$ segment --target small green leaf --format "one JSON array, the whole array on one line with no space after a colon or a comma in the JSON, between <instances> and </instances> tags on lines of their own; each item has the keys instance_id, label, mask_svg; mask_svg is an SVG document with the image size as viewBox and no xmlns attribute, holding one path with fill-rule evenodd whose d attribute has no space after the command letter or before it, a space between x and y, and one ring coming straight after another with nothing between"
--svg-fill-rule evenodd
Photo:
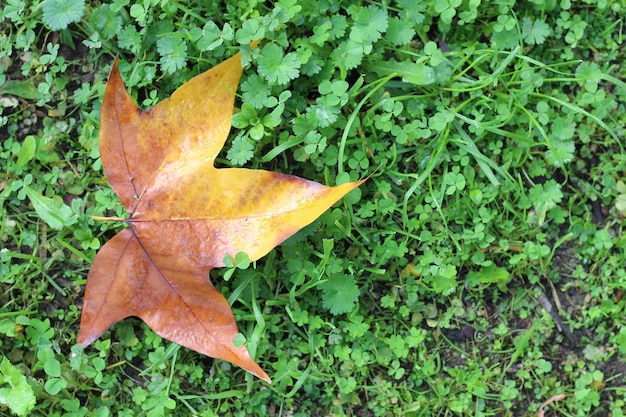
<instances>
[{"instance_id":1,"label":"small green leaf","mask_svg":"<svg viewBox=\"0 0 626 417\"><path fill-rule=\"evenodd\" d=\"M247 253L243 252L237 252L235 256L235 266L240 269L246 269L250 266L251 262L251 261Z\"/></svg>"},{"instance_id":2,"label":"small green leaf","mask_svg":"<svg viewBox=\"0 0 626 417\"><path fill-rule=\"evenodd\" d=\"M73 224L78 220L74 216L70 207L65 204L59 196L55 196L52 198L46 197L37 191L30 187L26 186L25 189L26 193L39 217L47 223L52 229L61 229L65 226Z\"/></svg>"},{"instance_id":3,"label":"small green leaf","mask_svg":"<svg viewBox=\"0 0 626 417\"><path fill-rule=\"evenodd\" d=\"M591 242L596 249L598 250L611 249L613 246L613 241L611 236L609 232L605 229L601 229L596 232Z\"/></svg>"},{"instance_id":4,"label":"small green leaf","mask_svg":"<svg viewBox=\"0 0 626 417\"><path fill-rule=\"evenodd\" d=\"M265 36L265 30L264 26L260 25L259 21L253 19L249 19L244 21L241 28L236 31L235 38L239 44L246 44L246 45L255 40L257 40Z\"/></svg>"},{"instance_id":5,"label":"small green leaf","mask_svg":"<svg viewBox=\"0 0 626 417\"><path fill-rule=\"evenodd\" d=\"M619 332L618 334L613 337L615 346L617 346L619 350L622 355L626 356L626 327L622 327Z\"/></svg>"},{"instance_id":6,"label":"small green leaf","mask_svg":"<svg viewBox=\"0 0 626 417\"><path fill-rule=\"evenodd\" d=\"M549 25L542 19L535 20L534 22L528 17L524 17L522 25L522 37L529 45L543 44L547 37L551 35L552 31Z\"/></svg>"},{"instance_id":7,"label":"small green leaf","mask_svg":"<svg viewBox=\"0 0 626 417\"><path fill-rule=\"evenodd\" d=\"M269 83L286 84L291 80L299 76L299 70L301 63L296 54L292 52L284 55L282 48L275 44L267 44L262 49L257 61L259 74L263 76Z\"/></svg>"},{"instance_id":8,"label":"small green leaf","mask_svg":"<svg viewBox=\"0 0 626 417\"><path fill-rule=\"evenodd\" d=\"M509 271L504 268L493 265L484 266L477 272L473 271L467 274L467 282L470 287L477 287L483 285L496 284L501 291L506 291L506 285L510 282L511 278Z\"/></svg>"},{"instance_id":9,"label":"small green leaf","mask_svg":"<svg viewBox=\"0 0 626 417\"><path fill-rule=\"evenodd\" d=\"M379 76L384 76L392 74L397 74L402 77L402 81L412 84L421 86L435 83L436 79L435 72L433 68L422 63L407 61L398 62L393 60L383 61L370 64L367 65L367 69L376 72Z\"/></svg>"},{"instance_id":10,"label":"small green leaf","mask_svg":"<svg viewBox=\"0 0 626 417\"><path fill-rule=\"evenodd\" d=\"M557 205L561 200L563 196L560 185L555 181L551 179L542 184L538 184L532 187L528 194L537 211L546 211L551 209Z\"/></svg>"},{"instance_id":11,"label":"small green leaf","mask_svg":"<svg viewBox=\"0 0 626 417\"><path fill-rule=\"evenodd\" d=\"M197 48L201 51L210 51L221 45L224 39L221 35L221 32L219 28L213 21L209 20L205 24L202 29L195 27L191 29L190 33L196 44Z\"/></svg>"},{"instance_id":12,"label":"small green leaf","mask_svg":"<svg viewBox=\"0 0 626 417\"><path fill-rule=\"evenodd\" d=\"M569 141L553 140L550 145L548 150L545 155L546 161L550 164L556 167L563 167L574 159L575 147L574 141Z\"/></svg>"},{"instance_id":13,"label":"small green leaf","mask_svg":"<svg viewBox=\"0 0 626 417\"><path fill-rule=\"evenodd\" d=\"M364 46L350 39L342 42L332 51L331 57L336 66L340 68L341 72L341 77L345 79L348 70L356 68L361 62L365 53Z\"/></svg>"},{"instance_id":14,"label":"small green leaf","mask_svg":"<svg viewBox=\"0 0 626 417\"><path fill-rule=\"evenodd\" d=\"M224 281L229 281L234 273L236 269L235 268L231 268L226 270L225 269L223 277Z\"/></svg>"},{"instance_id":15,"label":"small green leaf","mask_svg":"<svg viewBox=\"0 0 626 417\"><path fill-rule=\"evenodd\" d=\"M112 12L110 6L107 4L103 4L94 9L89 19L90 23L97 29L99 34L105 39L110 39L116 36L121 26L122 22L121 16L117 13Z\"/></svg>"},{"instance_id":16,"label":"small green leaf","mask_svg":"<svg viewBox=\"0 0 626 417\"><path fill-rule=\"evenodd\" d=\"M257 109L260 109L266 106L266 100L270 97L271 89L267 84L263 78L256 74L251 74L246 80L242 82L241 87L242 95L244 103L241 108L243 112L243 106L248 105L252 106ZM235 122L236 114L233 118L233 126L236 127Z\"/></svg>"},{"instance_id":17,"label":"small green leaf","mask_svg":"<svg viewBox=\"0 0 626 417\"><path fill-rule=\"evenodd\" d=\"M250 125L254 125L258 124L258 120L257 113L254 107L247 103L243 103L240 112L232 116L231 122L233 127L240 129L244 129Z\"/></svg>"},{"instance_id":18,"label":"small green leaf","mask_svg":"<svg viewBox=\"0 0 626 417\"><path fill-rule=\"evenodd\" d=\"M61 366L59 361L53 356L52 356L48 358L44 364L44 370L47 375L53 377L60 377L61 375Z\"/></svg>"},{"instance_id":19,"label":"small green leaf","mask_svg":"<svg viewBox=\"0 0 626 417\"><path fill-rule=\"evenodd\" d=\"M32 81L28 80L24 81L20 80L8 80L4 85L0 86L0 92L4 95L8 95L20 97L29 100L35 100L38 96L38 92L37 88Z\"/></svg>"},{"instance_id":20,"label":"small green leaf","mask_svg":"<svg viewBox=\"0 0 626 417\"><path fill-rule=\"evenodd\" d=\"M375 42L380 39L382 35L386 30L388 26L387 13L383 10L375 6L361 7L354 17L355 23L350 33L350 39L361 44L369 44Z\"/></svg>"},{"instance_id":21,"label":"small green leaf","mask_svg":"<svg viewBox=\"0 0 626 417\"><path fill-rule=\"evenodd\" d=\"M445 10L441 13L440 17L443 23L450 24L451 24L453 18L456 14L456 10L452 8L450 8Z\"/></svg>"},{"instance_id":22,"label":"small green leaf","mask_svg":"<svg viewBox=\"0 0 626 417\"><path fill-rule=\"evenodd\" d=\"M435 42L430 41L425 44L424 49L424 53L430 57L429 61L428 61L431 66L435 67L442 63L445 59L441 51Z\"/></svg>"},{"instance_id":23,"label":"small green leaf","mask_svg":"<svg viewBox=\"0 0 626 417\"><path fill-rule=\"evenodd\" d=\"M333 315L337 315L349 312L353 310L359 296L359 290L356 284L354 277L346 274L342 274L332 276L320 286L323 292L323 306L329 310Z\"/></svg>"},{"instance_id":24,"label":"small green leaf","mask_svg":"<svg viewBox=\"0 0 626 417\"><path fill-rule=\"evenodd\" d=\"M481 202L483 198L483 194L481 190L479 189L472 189L469 194L471 200L477 205Z\"/></svg>"},{"instance_id":25,"label":"small green leaf","mask_svg":"<svg viewBox=\"0 0 626 417\"><path fill-rule=\"evenodd\" d=\"M622 213L626 213L626 194L620 194L616 199L615 205L618 210Z\"/></svg>"},{"instance_id":26,"label":"small green leaf","mask_svg":"<svg viewBox=\"0 0 626 417\"><path fill-rule=\"evenodd\" d=\"M625 213L626 213L626 184L622 181L621 180L617 182L616 186L617 190L620 194L617 197L615 202L615 206L620 212Z\"/></svg>"},{"instance_id":27,"label":"small green leaf","mask_svg":"<svg viewBox=\"0 0 626 417\"><path fill-rule=\"evenodd\" d=\"M535 243L536 242L527 241L524 246L524 252L530 260L538 260L548 256L550 252L550 248L546 245Z\"/></svg>"},{"instance_id":28,"label":"small green leaf","mask_svg":"<svg viewBox=\"0 0 626 417\"><path fill-rule=\"evenodd\" d=\"M232 257L228 254L226 254L223 259L223 260L225 267L230 268L234 268L235 266L235 262L233 257Z\"/></svg>"},{"instance_id":29,"label":"small green leaf","mask_svg":"<svg viewBox=\"0 0 626 417\"><path fill-rule=\"evenodd\" d=\"M393 45L398 46L406 45L414 38L416 34L415 30L409 22L396 18L391 18L389 21L389 26L386 33L385 39L392 43Z\"/></svg>"},{"instance_id":30,"label":"small green leaf","mask_svg":"<svg viewBox=\"0 0 626 417\"><path fill-rule=\"evenodd\" d=\"M36 148L36 140L34 136L30 135L24 139L24 141L21 146L17 161L16 163L18 167L23 167L34 157Z\"/></svg>"},{"instance_id":31,"label":"small green leaf","mask_svg":"<svg viewBox=\"0 0 626 417\"><path fill-rule=\"evenodd\" d=\"M52 395L56 395L57 394L61 391L67 386L67 382L65 379L61 378L52 378L48 380L44 383L44 388L48 394Z\"/></svg>"},{"instance_id":32,"label":"small green leaf","mask_svg":"<svg viewBox=\"0 0 626 417\"><path fill-rule=\"evenodd\" d=\"M250 267L251 261L248 254L244 252L239 252L233 257L228 254L223 257L224 266L228 268L224 273L223 279L226 281L230 280L236 269L246 269Z\"/></svg>"},{"instance_id":33,"label":"small green leaf","mask_svg":"<svg viewBox=\"0 0 626 417\"><path fill-rule=\"evenodd\" d=\"M593 362L598 362L605 358L607 354L606 350L600 347L589 344L583 350L583 354L586 359Z\"/></svg>"},{"instance_id":34,"label":"small green leaf","mask_svg":"<svg viewBox=\"0 0 626 417\"><path fill-rule=\"evenodd\" d=\"M336 121L337 121L340 110L339 108L335 106L327 105L325 100L320 99L318 104L311 106L310 111L314 118L317 123L318 127L327 127L331 125Z\"/></svg>"},{"instance_id":35,"label":"small green leaf","mask_svg":"<svg viewBox=\"0 0 626 417\"><path fill-rule=\"evenodd\" d=\"M186 63L187 49L187 44L184 39L170 36L157 39L157 49L161 57L160 61L162 70L167 73L172 74L185 67Z\"/></svg>"},{"instance_id":36,"label":"small green leaf","mask_svg":"<svg viewBox=\"0 0 626 417\"><path fill-rule=\"evenodd\" d=\"M142 36L137 30L134 25L126 25L118 34L118 43L120 47L128 50L135 54L138 54L140 50L142 42Z\"/></svg>"},{"instance_id":37,"label":"small green leaf","mask_svg":"<svg viewBox=\"0 0 626 417\"><path fill-rule=\"evenodd\" d=\"M577 68L575 74L578 79L580 84L584 86L587 91L594 92L598 89L598 82L603 78L603 74L601 69L598 64L594 62L584 61Z\"/></svg>"},{"instance_id":38,"label":"small green leaf","mask_svg":"<svg viewBox=\"0 0 626 417\"><path fill-rule=\"evenodd\" d=\"M3 356L0 365L0 387L8 386L9 384L10 388L0 388L0 398L0 403L8 406L12 412L20 416L28 415L35 405L36 398L31 387L28 383L26 377Z\"/></svg>"},{"instance_id":39,"label":"small green leaf","mask_svg":"<svg viewBox=\"0 0 626 417\"><path fill-rule=\"evenodd\" d=\"M227 158L232 164L240 166L243 165L251 159L254 155L254 147L246 137L241 136L237 136L232 142L231 147L227 153Z\"/></svg>"},{"instance_id":40,"label":"small green leaf","mask_svg":"<svg viewBox=\"0 0 626 417\"><path fill-rule=\"evenodd\" d=\"M448 185L446 189L446 195L451 195L458 191L465 189L466 182L465 177L460 173L450 172L445 174L444 179L444 183Z\"/></svg>"},{"instance_id":41,"label":"small green leaf","mask_svg":"<svg viewBox=\"0 0 626 417\"><path fill-rule=\"evenodd\" d=\"M54 31L59 31L67 28L72 23L79 21L83 16L85 8L85 0L47 0L42 3L43 15L43 22L49 26Z\"/></svg>"},{"instance_id":42,"label":"small green leaf","mask_svg":"<svg viewBox=\"0 0 626 417\"><path fill-rule=\"evenodd\" d=\"M553 121L551 126L553 135L557 139L563 141L568 141L573 139L576 132L576 123L569 118L560 117L556 117Z\"/></svg>"},{"instance_id":43,"label":"small green leaf","mask_svg":"<svg viewBox=\"0 0 626 417\"><path fill-rule=\"evenodd\" d=\"M246 343L246 338L243 334L239 333L234 337L233 341L233 345L237 348L241 347L242 346Z\"/></svg>"}]
</instances>

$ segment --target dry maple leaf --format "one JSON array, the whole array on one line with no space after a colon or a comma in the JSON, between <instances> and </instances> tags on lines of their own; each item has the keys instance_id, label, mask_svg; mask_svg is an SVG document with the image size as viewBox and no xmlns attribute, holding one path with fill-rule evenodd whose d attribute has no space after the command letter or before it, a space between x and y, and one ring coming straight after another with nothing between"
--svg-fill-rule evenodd
<instances>
[{"instance_id":1,"label":"dry maple leaf","mask_svg":"<svg viewBox=\"0 0 626 417\"><path fill-rule=\"evenodd\" d=\"M229 303L210 282L208 272L211 268L224 266L224 255L234 256L239 251L247 252L251 260L257 260L285 239L315 219L348 192L363 181L331 187L289 175L261 170L214 168L214 162L229 133L236 89L242 72L239 53L219 65L185 83L168 98L147 111L139 110L126 91L115 60L106 88L101 111L100 152L104 169L113 189L131 216L123 221L129 226L106 243L96 255L88 275L79 333L77 343L87 346L115 323L129 316L138 316L160 336L209 356L232 362L268 382L270 378L250 356L245 346L235 347L233 341L238 331Z\"/></svg>"}]
</instances>

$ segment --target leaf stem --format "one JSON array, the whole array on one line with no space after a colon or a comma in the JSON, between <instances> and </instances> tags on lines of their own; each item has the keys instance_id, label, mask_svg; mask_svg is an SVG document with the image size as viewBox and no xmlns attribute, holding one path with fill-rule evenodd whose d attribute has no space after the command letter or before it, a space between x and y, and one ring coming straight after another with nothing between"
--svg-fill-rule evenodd
<instances>
[{"instance_id":1,"label":"leaf stem","mask_svg":"<svg viewBox=\"0 0 626 417\"><path fill-rule=\"evenodd\" d=\"M96 221L110 221L125 222L129 220L127 218L115 217L109 217L95 216L91 216L92 219Z\"/></svg>"}]
</instances>

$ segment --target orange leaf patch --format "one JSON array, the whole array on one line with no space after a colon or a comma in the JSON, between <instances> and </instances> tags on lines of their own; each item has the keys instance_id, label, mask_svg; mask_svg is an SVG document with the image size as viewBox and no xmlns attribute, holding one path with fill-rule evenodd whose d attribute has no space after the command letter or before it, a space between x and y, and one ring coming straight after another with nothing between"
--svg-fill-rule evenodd
<instances>
[{"instance_id":1,"label":"orange leaf patch","mask_svg":"<svg viewBox=\"0 0 626 417\"><path fill-rule=\"evenodd\" d=\"M89 271L77 343L87 346L115 323L129 316L139 316L160 336L209 356L231 362L270 383L269 377L250 356L245 346L235 347L233 341L238 329L228 302L210 282L208 273L211 268L224 266L223 257L243 251L254 261L265 255L278 244L311 222L362 181L331 187L289 175L261 170L237 169L215 169L214 162L229 133L236 89L242 72L239 54L185 83L168 98L147 111L139 110L125 89L116 61L107 84L101 112L100 151L103 166L113 189L130 214L126 228L105 244L97 254Z\"/></svg>"}]
</instances>

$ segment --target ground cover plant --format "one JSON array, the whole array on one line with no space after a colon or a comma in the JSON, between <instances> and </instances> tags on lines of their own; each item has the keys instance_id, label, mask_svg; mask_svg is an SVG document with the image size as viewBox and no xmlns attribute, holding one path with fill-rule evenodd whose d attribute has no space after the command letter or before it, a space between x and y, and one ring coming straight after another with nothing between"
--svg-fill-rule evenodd
<instances>
[{"instance_id":1,"label":"ground cover plant","mask_svg":"<svg viewBox=\"0 0 626 417\"><path fill-rule=\"evenodd\" d=\"M390 416L536 416L622 416L626 401L625 238L626 195L624 25L625 2L548 0L487 2L450 0L373 2L215 1L198 6L164 0L96 2L8 0L0 15L0 199L2 203L0 229L0 414L7 415ZM153 107L189 79L240 51L244 68L229 138L215 166L258 168L288 173L331 185L372 177L313 223L254 264L234 262L210 276L231 305L241 334L238 340L274 381L270 386L226 362L211 359L160 338L137 319L122 320L85 350L76 344L86 274L98 248L120 231L120 224L94 221L92 216L125 217L126 212L106 181L97 145L103 89L116 54L129 92L142 108ZM248 43L263 38L253 51Z\"/></svg>"}]
</instances>

